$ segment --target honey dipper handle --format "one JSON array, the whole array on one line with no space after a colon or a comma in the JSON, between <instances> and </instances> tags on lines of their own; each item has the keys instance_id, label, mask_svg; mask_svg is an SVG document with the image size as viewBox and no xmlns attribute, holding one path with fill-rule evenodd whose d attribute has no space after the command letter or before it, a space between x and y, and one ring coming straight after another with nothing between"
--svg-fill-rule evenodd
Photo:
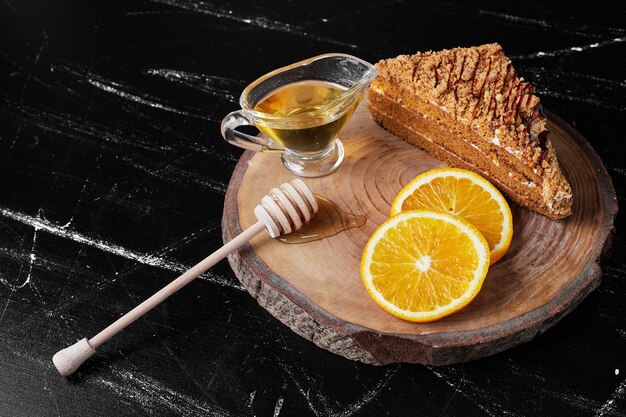
<instances>
[{"instance_id":1,"label":"honey dipper handle","mask_svg":"<svg viewBox=\"0 0 626 417\"><path fill-rule=\"evenodd\" d=\"M97 348L103 343L109 339L149 311L193 280L206 271L233 251L237 249L266 228L262 222L257 222L252 226L191 268L173 281L130 311L89 340L89 343L93 349Z\"/></svg>"},{"instance_id":2,"label":"honey dipper handle","mask_svg":"<svg viewBox=\"0 0 626 417\"><path fill-rule=\"evenodd\" d=\"M233 251L237 249L259 233L264 230L266 226L263 222L259 221L194 266L163 288L130 311L89 340L85 339L58 352L53 358L53 362L61 374L65 376L70 375L87 359L92 355L98 347L138 319L193 280L206 271Z\"/></svg>"}]
</instances>

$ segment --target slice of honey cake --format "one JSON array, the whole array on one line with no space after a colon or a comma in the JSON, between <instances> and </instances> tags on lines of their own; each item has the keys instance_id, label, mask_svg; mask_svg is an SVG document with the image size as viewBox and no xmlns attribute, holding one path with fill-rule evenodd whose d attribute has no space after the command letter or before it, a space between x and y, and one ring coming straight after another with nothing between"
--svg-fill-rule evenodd
<instances>
[{"instance_id":1,"label":"slice of honey cake","mask_svg":"<svg viewBox=\"0 0 626 417\"><path fill-rule=\"evenodd\" d=\"M512 200L525 207L556 220L571 215L572 195L570 186L561 170L547 130L547 123L532 84L519 77L500 45L494 43L475 47L402 55L392 59L382 60L376 65L379 72L369 91L369 108L374 120L385 129L452 166L473 170L487 178Z\"/></svg>"}]
</instances>

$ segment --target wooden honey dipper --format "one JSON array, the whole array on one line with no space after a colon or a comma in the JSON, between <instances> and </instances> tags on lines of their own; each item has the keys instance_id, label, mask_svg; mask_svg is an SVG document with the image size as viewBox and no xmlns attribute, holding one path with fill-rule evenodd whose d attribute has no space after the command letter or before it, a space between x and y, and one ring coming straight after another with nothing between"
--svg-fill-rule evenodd
<instances>
[{"instance_id":1,"label":"wooden honey dipper","mask_svg":"<svg viewBox=\"0 0 626 417\"><path fill-rule=\"evenodd\" d=\"M57 370L64 376L70 375L85 361L95 353L98 347L138 319L224 258L264 230L273 238L299 229L315 215L318 209L317 199L301 179L295 179L288 183L284 183L277 188L273 188L270 193L262 198L261 202L254 210L257 222L200 262L90 339L85 338L72 345L57 352L52 359Z\"/></svg>"}]
</instances>

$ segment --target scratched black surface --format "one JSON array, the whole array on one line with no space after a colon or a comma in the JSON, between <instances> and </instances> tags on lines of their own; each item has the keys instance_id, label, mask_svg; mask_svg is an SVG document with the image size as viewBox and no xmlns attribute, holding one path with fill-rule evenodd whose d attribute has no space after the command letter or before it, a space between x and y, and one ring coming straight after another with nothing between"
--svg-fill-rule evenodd
<instances>
[{"instance_id":1,"label":"scratched black surface","mask_svg":"<svg viewBox=\"0 0 626 417\"><path fill-rule=\"evenodd\" d=\"M56 350L95 333L175 277L178 273L221 245L220 220L226 186L240 151L224 143L219 134L220 117L237 108L238 94L247 83L271 69L320 53L334 51L352 53L370 61L416 51L500 41L522 75L538 84L538 92L546 106L582 131L602 157L615 184L620 205L626 197L626 145L623 128L626 97L626 14L623 8L600 7L597 2L562 7L546 2L485 2L471 7L462 2L418 1L358 2L258 2L248 5L227 2L188 0L61 2L4 0L0 5L0 416L94 415L367 416L371 415L582 416L625 416L626 411L626 282L624 214L618 214L613 251L603 262L603 283L572 313L535 341L476 362L437 368L403 364L380 368L354 363L314 347L275 320L244 291L225 261L107 344L71 378L60 378L49 359Z\"/></svg>"}]
</instances>

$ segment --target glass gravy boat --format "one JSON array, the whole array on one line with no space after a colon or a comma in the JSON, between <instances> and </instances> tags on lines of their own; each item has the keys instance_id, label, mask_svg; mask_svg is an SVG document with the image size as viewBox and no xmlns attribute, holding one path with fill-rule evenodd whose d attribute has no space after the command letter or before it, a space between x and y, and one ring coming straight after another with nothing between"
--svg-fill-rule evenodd
<instances>
[{"instance_id":1,"label":"glass gravy boat","mask_svg":"<svg viewBox=\"0 0 626 417\"><path fill-rule=\"evenodd\" d=\"M378 72L373 65L358 58L345 54L333 53L316 56L273 71L259 78L244 89L240 99L241 110L230 113L222 121L221 132L226 141L236 146L253 151L280 153L284 166L294 174L304 177L317 177L331 173L339 167L344 157L344 148L338 136L360 102L365 91ZM235 129L244 125L254 125L265 135L251 136Z\"/></svg>"}]
</instances>

